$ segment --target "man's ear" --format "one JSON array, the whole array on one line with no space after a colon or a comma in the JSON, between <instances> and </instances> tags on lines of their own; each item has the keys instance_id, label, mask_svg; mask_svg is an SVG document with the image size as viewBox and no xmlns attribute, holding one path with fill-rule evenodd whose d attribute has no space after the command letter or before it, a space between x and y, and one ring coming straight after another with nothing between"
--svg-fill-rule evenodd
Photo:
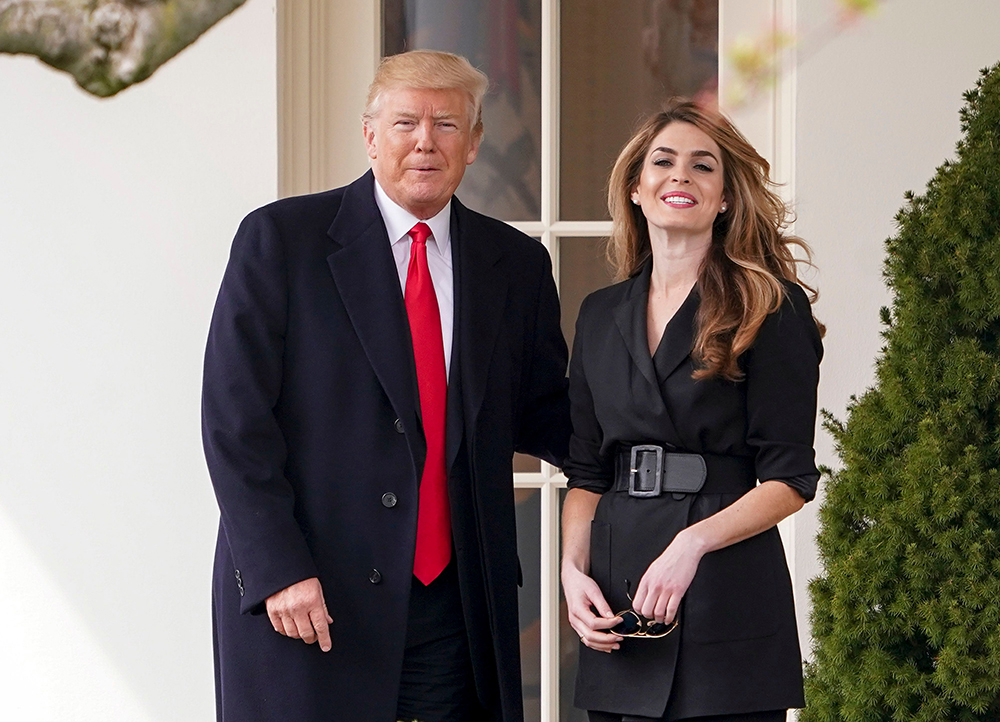
<instances>
[{"instance_id":1,"label":"man's ear","mask_svg":"<svg viewBox=\"0 0 1000 722\"><path fill-rule=\"evenodd\" d=\"M467 156L467 165L471 165L476 160L483 135L482 131L473 134L469 152Z\"/></svg>"},{"instance_id":2,"label":"man's ear","mask_svg":"<svg viewBox=\"0 0 1000 722\"><path fill-rule=\"evenodd\" d=\"M377 158L377 147L374 127L367 121L363 123L362 129L368 157L373 160Z\"/></svg>"}]
</instances>

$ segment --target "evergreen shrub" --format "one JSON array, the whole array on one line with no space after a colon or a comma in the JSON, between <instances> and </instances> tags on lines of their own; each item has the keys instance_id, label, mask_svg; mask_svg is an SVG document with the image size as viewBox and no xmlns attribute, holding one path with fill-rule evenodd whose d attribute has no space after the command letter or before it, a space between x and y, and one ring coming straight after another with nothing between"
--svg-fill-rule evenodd
<instances>
[{"instance_id":1,"label":"evergreen shrub","mask_svg":"<svg viewBox=\"0 0 1000 722\"><path fill-rule=\"evenodd\" d=\"M882 308L884 346L877 361L875 386L849 404L846 424L827 416L825 425L834 437L843 466L827 475L818 541L824 573L812 582L813 662L806 665L807 709L800 714L800 722L923 722L1000 720L1000 64L983 71L976 88L966 94L956 160L942 164L922 195L907 194L904 208L897 214L898 232L887 241L884 275L893 295L892 308Z\"/></svg>"}]
</instances>

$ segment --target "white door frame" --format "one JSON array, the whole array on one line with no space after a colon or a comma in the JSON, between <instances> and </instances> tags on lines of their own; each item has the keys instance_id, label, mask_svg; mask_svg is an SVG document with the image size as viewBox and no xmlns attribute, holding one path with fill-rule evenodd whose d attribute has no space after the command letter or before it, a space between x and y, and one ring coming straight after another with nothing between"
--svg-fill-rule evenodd
<instances>
[{"instance_id":1,"label":"white door frame","mask_svg":"<svg viewBox=\"0 0 1000 722\"><path fill-rule=\"evenodd\" d=\"M278 38L279 192L282 196L319 191L349 183L370 167L361 137L360 117L381 49L381 0L346 2L339 0L277 0ZM610 221L559 221L559 0L542 0L541 167L542 198L540 220L511 224L540 240L550 252L557 281L559 277L559 240L563 237L601 237L610 233ZM559 720L559 562L558 558L559 494L566 481L557 469L543 463L539 473L515 473L514 486L541 490L541 689L542 719L547 722ZM795 50L790 46L778 56L779 80L761 91L750 105L728 109L737 125L772 166L772 175L786 201L794 198L795 138ZM725 61L725 50L743 38L758 38L770 28L794 29L796 0L720 0L720 96L724 104L728 90L737 79ZM793 517L780 525L797 595L805 588L795 578L796 546L813 544L810 539L798 539ZM798 598L800 611L808 600Z\"/></svg>"}]
</instances>

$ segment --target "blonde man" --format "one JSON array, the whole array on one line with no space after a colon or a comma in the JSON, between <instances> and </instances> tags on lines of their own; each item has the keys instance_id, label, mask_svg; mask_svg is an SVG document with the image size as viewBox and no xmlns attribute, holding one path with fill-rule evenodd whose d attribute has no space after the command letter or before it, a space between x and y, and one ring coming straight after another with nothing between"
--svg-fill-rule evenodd
<instances>
[{"instance_id":1,"label":"blonde man","mask_svg":"<svg viewBox=\"0 0 1000 722\"><path fill-rule=\"evenodd\" d=\"M488 79L461 57L439 52L416 51L384 59L372 83L362 123L372 170L350 185L321 194L281 200L248 215L238 231L213 317L205 363L203 421L205 452L222 514L213 587L218 719L226 721L348 722L521 720L517 601L520 570L516 552L511 457L518 450L560 465L568 450L567 350L559 329L559 309L547 254L541 245L502 223L467 209L453 196L482 139L481 105Z\"/></svg>"}]
</instances>

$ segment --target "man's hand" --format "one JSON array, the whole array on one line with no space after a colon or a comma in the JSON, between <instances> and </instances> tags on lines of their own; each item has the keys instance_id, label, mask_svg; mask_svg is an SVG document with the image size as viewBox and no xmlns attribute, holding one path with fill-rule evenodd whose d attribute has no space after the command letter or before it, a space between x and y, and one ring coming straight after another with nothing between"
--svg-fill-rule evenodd
<instances>
[{"instance_id":1,"label":"man's hand","mask_svg":"<svg viewBox=\"0 0 1000 722\"><path fill-rule=\"evenodd\" d=\"M295 639L300 639L309 644L319 641L319 645L323 652L328 652L332 647L329 626L333 621L327 610L321 585L317 577L313 577L292 585L267 598L266 609L273 628L280 634Z\"/></svg>"}]
</instances>

